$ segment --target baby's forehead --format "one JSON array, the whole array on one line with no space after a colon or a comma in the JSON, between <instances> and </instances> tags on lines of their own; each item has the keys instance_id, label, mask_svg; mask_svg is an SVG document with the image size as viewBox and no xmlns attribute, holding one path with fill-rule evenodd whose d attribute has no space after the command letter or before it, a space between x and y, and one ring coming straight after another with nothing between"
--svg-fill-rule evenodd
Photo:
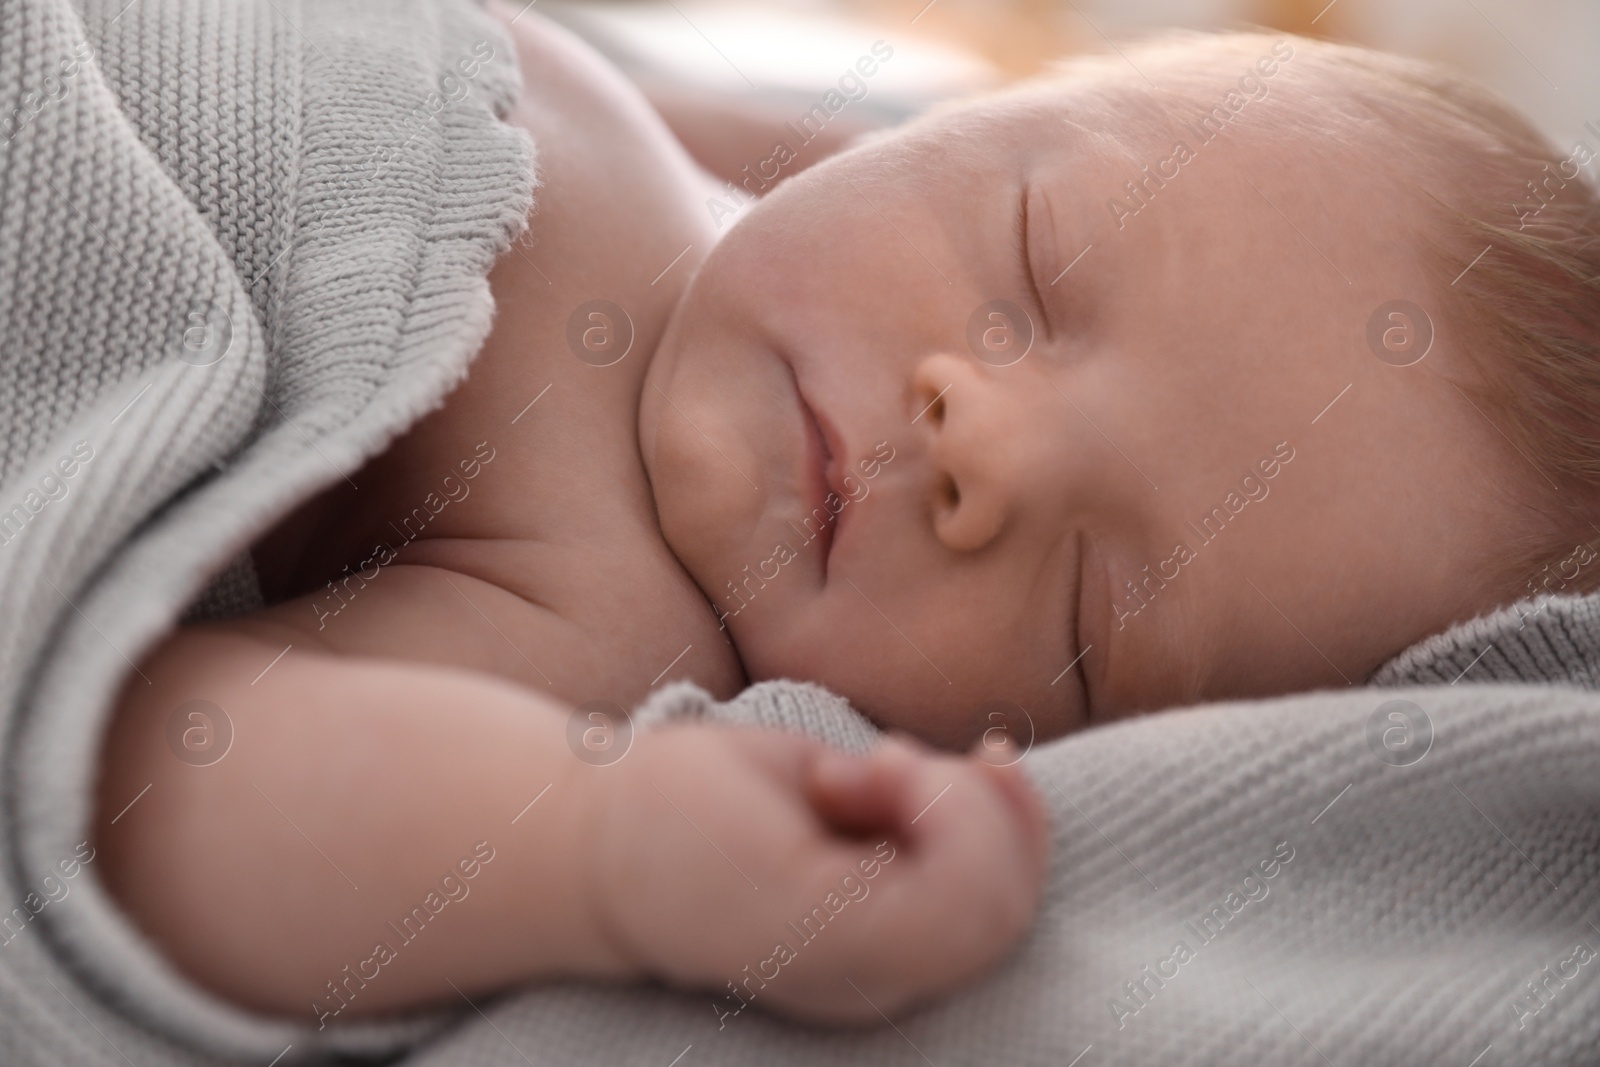
<instances>
[{"instance_id":1,"label":"baby's forehead","mask_svg":"<svg viewBox=\"0 0 1600 1067\"><path fill-rule=\"evenodd\" d=\"M941 105L878 144L886 152L945 159L956 164L1007 166L1013 159L1052 155L1092 159L1142 156L1171 146L1183 115L1195 113L1193 104L1169 90L1153 88L1135 73L1086 62L1054 74L1040 76L993 93Z\"/></svg>"},{"instance_id":2,"label":"baby's forehead","mask_svg":"<svg viewBox=\"0 0 1600 1067\"><path fill-rule=\"evenodd\" d=\"M1421 125L1401 138L1356 114L1359 106L1342 101L1386 95L1397 113L1406 109L1404 94L1370 72L1325 61L1314 64L1274 54L1272 39L1250 37L1156 44L1122 57L1079 57L1058 69L996 93L943 107L905 130L908 139L958 159L1052 158L1059 167L1088 166L1133 167L1135 181L1146 165L1154 168L1174 155L1214 157L1208 168L1270 168L1272 172L1296 171L1297 179L1334 190L1353 185L1392 194L1401 186L1414 193L1428 132ZM1406 139L1410 150L1393 142Z\"/></svg>"}]
</instances>

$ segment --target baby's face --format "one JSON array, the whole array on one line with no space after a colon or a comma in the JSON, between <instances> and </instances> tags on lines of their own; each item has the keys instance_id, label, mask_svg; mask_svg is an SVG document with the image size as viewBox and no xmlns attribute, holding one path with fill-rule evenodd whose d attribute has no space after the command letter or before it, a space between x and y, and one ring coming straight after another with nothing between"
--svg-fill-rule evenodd
<instances>
[{"instance_id":1,"label":"baby's face","mask_svg":"<svg viewBox=\"0 0 1600 1067\"><path fill-rule=\"evenodd\" d=\"M950 746L968 745L992 725L987 702L1020 704L1043 739L1090 722L1180 703L1356 683L1406 645L1499 601L1513 586L1486 565L1509 531L1505 495L1522 478L1490 425L1450 383L1465 376L1448 323L1435 313L1431 351L1412 367L1380 361L1366 341L1373 310L1397 298L1434 308L1443 280L1426 275L1414 250L1424 220L1416 199L1390 184L1375 161L1247 127L1250 115L1209 144L1181 131L1133 149L1097 135L1072 86L1051 85L980 103L854 150L788 180L729 231L698 273L664 339L644 390L640 434L666 540L722 614L752 679L791 677L826 683L876 719ZM1135 200L1124 185L1147 165L1166 180ZM1219 72L1219 100L1238 72Z\"/></svg>"}]
</instances>

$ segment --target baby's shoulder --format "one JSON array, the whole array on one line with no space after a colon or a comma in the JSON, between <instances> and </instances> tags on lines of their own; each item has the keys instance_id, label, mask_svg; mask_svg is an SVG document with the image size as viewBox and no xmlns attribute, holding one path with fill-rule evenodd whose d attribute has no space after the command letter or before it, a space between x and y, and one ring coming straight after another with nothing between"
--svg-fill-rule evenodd
<instances>
[{"instance_id":1,"label":"baby's shoulder","mask_svg":"<svg viewBox=\"0 0 1600 1067\"><path fill-rule=\"evenodd\" d=\"M543 178L541 195L560 194L555 208L563 213L599 211L605 215L595 221L608 229L630 225L635 216L651 228L664 211L669 217L682 209L706 224L703 203L707 189L717 186L694 162L638 87L589 45L563 27L525 8L520 16L516 8L495 0L488 8L506 22L522 78L521 94L507 121L526 130L534 140ZM580 176L576 182L561 181L567 173ZM551 189L551 178L559 180L560 188ZM677 197L682 191L692 194L687 200Z\"/></svg>"}]
</instances>

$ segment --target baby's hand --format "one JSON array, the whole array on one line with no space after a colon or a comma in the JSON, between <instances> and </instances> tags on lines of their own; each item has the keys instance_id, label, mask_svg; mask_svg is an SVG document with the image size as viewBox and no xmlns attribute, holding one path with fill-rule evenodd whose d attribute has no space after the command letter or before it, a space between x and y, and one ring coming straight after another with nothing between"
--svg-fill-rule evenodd
<instances>
[{"instance_id":1,"label":"baby's hand","mask_svg":"<svg viewBox=\"0 0 1600 1067\"><path fill-rule=\"evenodd\" d=\"M1043 811L1021 772L969 758L941 755L907 741L888 739L867 758L848 756L793 734L695 725L671 727L643 737L625 761L594 772L613 775L599 786L590 875L598 918L619 951L639 969L678 985L710 989L721 1018L752 1001L793 1016L824 1022L874 1021L975 978L999 961L1031 923L1048 851Z\"/></svg>"}]
</instances>

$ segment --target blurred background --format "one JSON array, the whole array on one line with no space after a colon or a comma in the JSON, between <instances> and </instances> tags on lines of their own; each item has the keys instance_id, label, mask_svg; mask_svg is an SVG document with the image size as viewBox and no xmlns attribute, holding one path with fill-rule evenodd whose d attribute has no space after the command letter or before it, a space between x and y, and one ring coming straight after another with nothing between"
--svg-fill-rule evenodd
<instances>
[{"instance_id":1,"label":"blurred background","mask_svg":"<svg viewBox=\"0 0 1600 1067\"><path fill-rule=\"evenodd\" d=\"M841 109L826 133L830 144L871 127L900 120L934 101L1028 76L1055 57L1097 49L1165 27L1210 28L1265 27L1366 45L1448 64L1495 88L1540 125L1564 156L1578 138L1600 147L1600 2L1592 0L1227 0L537 0L537 10L579 32L638 81L697 155L721 176L732 178L748 160L749 146L722 160L714 158L728 140L696 128L748 123L753 145L814 105L879 40L893 49L893 58L876 66L865 96Z\"/></svg>"}]
</instances>

